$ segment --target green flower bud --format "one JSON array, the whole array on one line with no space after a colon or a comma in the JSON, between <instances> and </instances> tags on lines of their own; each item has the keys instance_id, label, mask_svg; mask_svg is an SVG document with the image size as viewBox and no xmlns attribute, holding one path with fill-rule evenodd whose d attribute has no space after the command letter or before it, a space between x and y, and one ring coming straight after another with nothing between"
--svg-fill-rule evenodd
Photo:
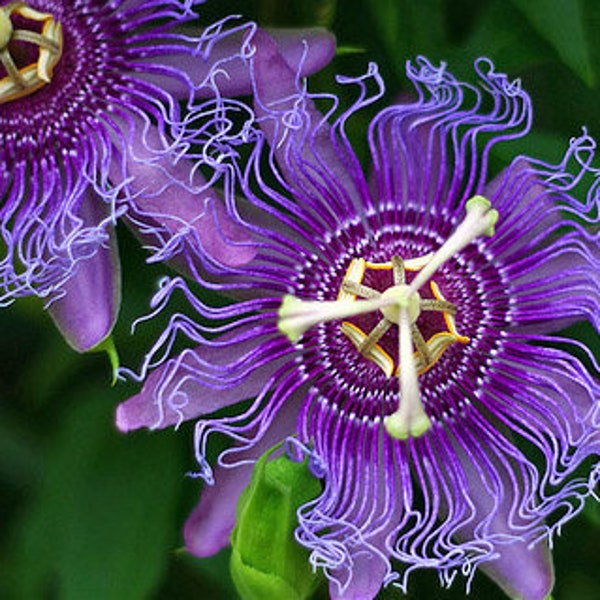
<instances>
[{"instance_id":1,"label":"green flower bud","mask_svg":"<svg viewBox=\"0 0 600 600\"><path fill-rule=\"evenodd\" d=\"M311 596L319 581L319 576L313 572L308 560L309 552L294 539L294 531L297 526L297 508L321 494L320 482L309 473L306 461L302 463L294 462L284 455L268 460L278 446L264 453L256 463L250 484L242 493L238 502L236 524L231 539L232 550L230 567L233 580L240 595L245 600L305 600Z\"/></svg>"}]
</instances>

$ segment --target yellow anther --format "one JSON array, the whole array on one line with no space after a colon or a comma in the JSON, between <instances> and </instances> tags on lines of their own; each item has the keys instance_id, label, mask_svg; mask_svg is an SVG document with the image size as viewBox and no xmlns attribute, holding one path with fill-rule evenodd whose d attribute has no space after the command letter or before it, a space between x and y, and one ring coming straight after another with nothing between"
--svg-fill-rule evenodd
<instances>
[{"instance_id":1,"label":"yellow anther","mask_svg":"<svg viewBox=\"0 0 600 600\"><path fill-rule=\"evenodd\" d=\"M0 9L0 49L4 49L8 44L12 36L13 30L12 24L8 14Z\"/></svg>"},{"instance_id":2,"label":"yellow anther","mask_svg":"<svg viewBox=\"0 0 600 600\"><path fill-rule=\"evenodd\" d=\"M408 308L409 319L413 329L413 337L415 344L415 362L418 374L423 374L435 365L450 345L457 342L463 344L469 343L469 338L458 333L455 323L456 306L445 299L436 283L430 280L430 286L434 299L421 299L417 292L409 292L409 284L394 285L381 293L362 284L366 270L381 271L392 271L396 262L398 268L418 273L433 258L433 252L419 257L403 260L398 257L385 263L375 263L357 259L352 260L341 285L337 300L356 300L357 296L364 298L374 298L379 297L384 301L392 300L391 304L380 308L383 318L371 331L364 331L355 324L346 321L341 324L342 333L350 340L359 353L382 369L387 378L399 375L401 368L400 361L396 362L379 342L392 324L398 325L401 307ZM442 313L447 329L433 334L426 340L422 338L416 323L422 311L436 311ZM394 279L403 279L404 275L400 272L395 275Z\"/></svg>"},{"instance_id":3,"label":"yellow anther","mask_svg":"<svg viewBox=\"0 0 600 600\"><path fill-rule=\"evenodd\" d=\"M353 344L360 353L379 367L385 374L388 378L392 376L394 372L394 360L380 345L376 343L369 347L364 347L368 337L362 330L350 322L344 321L341 326L341 329L344 334Z\"/></svg>"},{"instance_id":4,"label":"yellow anther","mask_svg":"<svg viewBox=\"0 0 600 600\"><path fill-rule=\"evenodd\" d=\"M6 103L30 95L51 81L53 70L60 59L62 52L63 37L61 24L55 21L50 13L43 13L29 7L24 2L14 2L0 8L0 61L7 74L4 78L0 79L0 103ZM10 51L10 42L16 42L38 46L38 57L35 62L18 67ZM10 18L13 14L24 18L42 23L42 33L25 29L14 29Z\"/></svg>"}]
</instances>

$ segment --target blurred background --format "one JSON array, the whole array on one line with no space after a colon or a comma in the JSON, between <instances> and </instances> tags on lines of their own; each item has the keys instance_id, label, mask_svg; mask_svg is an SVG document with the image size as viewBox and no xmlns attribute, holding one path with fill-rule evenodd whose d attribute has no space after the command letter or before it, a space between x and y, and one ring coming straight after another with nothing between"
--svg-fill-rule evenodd
<instances>
[{"instance_id":1,"label":"blurred background","mask_svg":"<svg viewBox=\"0 0 600 600\"><path fill-rule=\"evenodd\" d=\"M149 598L206 599L237 598L228 574L228 552L202 561L187 555L182 549L181 525L197 500L201 483L185 475L194 468L191 424L183 425L179 431L141 432L126 436L116 433L112 420L116 404L136 391L134 383L119 383L112 388L110 366L105 354L78 355L69 349L53 328L39 301L23 300L0 313L0 598L132 600ZM363 74L369 61L377 61L386 83L388 99L406 89L405 62L422 53L435 63L445 60L455 76L475 84L472 62L481 55L492 58L498 70L520 78L534 101L534 131L524 140L504 145L494 157L498 169L518 152L557 162L561 159L571 137L580 135L583 125L598 140L600 135L600 2L592 0L208 0L199 10L199 24L207 24L228 14L239 14L267 26L325 25L336 33L340 50L333 64L310 80L310 90L335 90L334 74ZM600 508L591 502L556 540L554 553L557 579L554 600L592 600L600 598ZM149 299L166 267L146 266L144 253L125 228L119 231L123 270L124 304L114 338L123 364L137 369L147 348L159 331L160 322L142 325L133 337L129 332L133 319L147 312ZM449 591L439 589L436 573L415 574L407 597L416 599L463 598L465 593L461 580ZM475 576L471 598L501 599L505 596L482 576ZM364 135L369 115L386 105L384 99L357 121L352 131L359 154L364 157ZM589 326L577 326L567 333L586 342L598 356L599 341ZM382 591L381 598L401 598L399 590ZM324 588L317 595L326 599Z\"/></svg>"}]
</instances>

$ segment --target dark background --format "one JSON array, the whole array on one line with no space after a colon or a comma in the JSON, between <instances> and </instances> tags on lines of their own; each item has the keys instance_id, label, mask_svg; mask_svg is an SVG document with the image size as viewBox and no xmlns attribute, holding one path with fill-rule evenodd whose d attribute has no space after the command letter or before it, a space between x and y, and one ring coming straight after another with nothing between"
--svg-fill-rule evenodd
<instances>
[{"instance_id":1,"label":"dark background","mask_svg":"<svg viewBox=\"0 0 600 600\"><path fill-rule=\"evenodd\" d=\"M211 559L197 560L182 551L181 526L198 497L199 482L184 475L194 468L192 452L192 425L156 433L117 434L111 421L116 404L137 389L131 382L110 387L110 367L104 354L78 355L69 349L53 328L39 301L23 300L0 312L0 588L0 598L49 598L83 600L134 600L138 598L236 598L229 579L227 551ZM234 12L268 25L327 25L336 33L341 52L332 65L311 80L311 89L334 90L334 73L357 74L364 72L368 61L377 61L386 82L389 99L406 88L405 62L421 53L435 63L445 60L456 77L475 83L472 63L479 55L493 58L497 70L522 79L534 102L534 131L527 138L506 146L494 159L498 166L520 152L559 162L571 137L579 135L584 124L596 139L600 133L600 2L589 0L289 0L234 1L210 0L199 10L201 24ZM554 600L593 600L600 597L600 509L590 502L584 513L567 526L555 544L556 586ZM144 266L145 256L129 233L121 228L119 238L123 262L124 304L114 336L124 365L137 367L161 323L146 324L132 337L128 329L133 319L147 311L149 297L166 268ZM449 591L440 590L434 571L414 575L408 598L464 598L465 592L461 580ZM482 575L475 576L472 598L501 599L505 596ZM598 339L589 326L569 331L598 350ZM360 154L367 116L353 131ZM382 597L401 597L399 590L384 591Z\"/></svg>"}]
</instances>

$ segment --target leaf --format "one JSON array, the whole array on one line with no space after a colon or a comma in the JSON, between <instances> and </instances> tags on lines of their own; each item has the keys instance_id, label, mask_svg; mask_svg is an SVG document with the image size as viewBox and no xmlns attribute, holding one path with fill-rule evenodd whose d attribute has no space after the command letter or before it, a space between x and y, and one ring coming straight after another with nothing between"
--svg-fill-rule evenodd
<instances>
[{"instance_id":1,"label":"leaf","mask_svg":"<svg viewBox=\"0 0 600 600\"><path fill-rule=\"evenodd\" d=\"M287 0L283 2L279 0L258 0L257 5L260 25L281 26L319 26L330 27L335 17L337 0Z\"/></svg>"},{"instance_id":2,"label":"leaf","mask_svg":"<svg viewBox=\"0 0 600 600\"><path fill-rule=\"evenodd\" d=\"M70 413L48 456L45 480L40 493L17 533L16 560L11 570L14 590L12 596L21 598L56 597L63 599L133 600L147 598L160 581L166 566L180 488L182 467L179 460L174 436L164 434L125 436L116 433L112 421L112 408L104 395L96 393Z\"/></svg>"},{"instance_id":3,"label":"leaf","mask_svg":"<svg viewBox=\"0 0 600 600\"><path fill-rule=\"evenodd\" d=\"M406 59L411 59L418 54L433 55L435 50L443 46L446 40L443 25L443 0L423 0L417 4L408 0L373 0L365 4L371 13L376 29L373 34L380 37L390 61L401 78L404 76Z\"/></svg>"},{"instance_id":4,"label":"leaf","mask_svg":"<svg viewBox=\"0 0 600 600\"><path fill-rule=\"evenodd\" d=\"M482 56L492 59L499 71L506 73L517 73L528 67L539 64L548 59L543 52L549 53L547 45L523 18L520 11L503 0L498 0L483 8L481 15L465 39L456 48L447 48L444 55L454 75L465 80L473 80L473 62L477 57Z\"/></svg>"},{"instance_id":5,"label":"leaf","mask_svg":"<svg viewBox=\"0 0 600 600\"><path fill-rule=\"evenodd\" d=\"M592 61L585 34L582 6L580 0L511 0L525 16L535 30L554 48L561 59L567 65L590 87L595 84L595 75Z\"/></svg>"},{"instance_id":6,"label":"leaf","mask_svg":"<svg viewBox=\"0 0 600 600\"><path fill-rule=\"evenodd\" d=\"M0 407L0 478L4 484L8 484L16 487L28 485L33 480L39 468L36 441L32 433L17 419L12 416L4 407Z\"/></svg>"}]
</instances>

